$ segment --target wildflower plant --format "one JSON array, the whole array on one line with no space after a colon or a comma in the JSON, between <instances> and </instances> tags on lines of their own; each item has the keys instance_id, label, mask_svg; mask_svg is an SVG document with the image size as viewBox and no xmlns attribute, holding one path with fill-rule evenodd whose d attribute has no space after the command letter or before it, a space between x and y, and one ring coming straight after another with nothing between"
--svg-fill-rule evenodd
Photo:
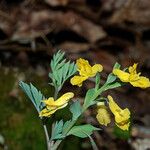
<instances>
[{"instance_id":1,"label":"wildflower plant","mask_svg":"<svg viewBox=\"0 0 150 150\"><path fill-rule=\"evenodd\" d=\"M144 89L150 87L150 80L145 77L139 75L142 73L137 73L137 63L123 70L120 69L121 65L117 63L114 66L111 73L108 76L104 84L101 83L101 79L100 77L104 67L100 64L96 64L91 66L87 60L80 58L76 61L76 63L68 61L64 58L65 52L59 51L55 54L54 54L50 64L51 70L49 76L51 80L50 84L54 87L55 91L53 97L46 98L32 83L28 84L20 81L19 85L28 97L32 102L36 109L39 115L39 118L42 120L47 142L47 150L56 150L64 139L68 136L73 135L82 138L89 138L91 143L94 150L98 149L94 141L91 136L93 132L101 129L96 127L91 124L87 124L77 125L76 122L78 121L79 117L83 116L84 112L92 106L95 105L97 109L97 115L95 116L100 125L108 126L111 122L110 111L114 117L114 121L117 127L124 131L128 131L130 126L130 119L131 113L128 108L121 108L109 94L106 98L102 97L102 93L108 90L123 86L128 83L129 83L135 87L138 87ZM82 85L89 78L94 78L95 86L87 91L85 95L84 101L82 105L79 100L71 100L78 96L71 90L65 93L58 97L58 95L63 87L64 84L68 79L73 86L77 86L80 88ZM43 121L45 118L48 119L53 116L55 112L66 107L68 106L72 116L69 120L65 121L64 118L53 122L52 126L50 126ZM48 132L51 131L51 134Z\"/></svg>"}]
</instances>

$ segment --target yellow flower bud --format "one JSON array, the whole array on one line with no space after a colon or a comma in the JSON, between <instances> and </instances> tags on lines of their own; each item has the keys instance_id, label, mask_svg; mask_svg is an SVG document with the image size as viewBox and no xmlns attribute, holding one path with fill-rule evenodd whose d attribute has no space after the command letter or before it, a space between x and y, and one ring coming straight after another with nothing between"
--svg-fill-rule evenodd
<instances>
[{"instance_id":1,"label":"yellow flower bud","mask_svg":"<svg viewBox=\"0 0 150 150\"><path fill-rule=\"evenodd\" d=\"M98 121L101 125L103 125L107 126L107 123L108 125L111 121L109 112L107 111L107 107L105 106L103 102L99 102L97 105L98 107L98 111L96 112L98 112L96 117Z\"/></svg>"}]
</instances>

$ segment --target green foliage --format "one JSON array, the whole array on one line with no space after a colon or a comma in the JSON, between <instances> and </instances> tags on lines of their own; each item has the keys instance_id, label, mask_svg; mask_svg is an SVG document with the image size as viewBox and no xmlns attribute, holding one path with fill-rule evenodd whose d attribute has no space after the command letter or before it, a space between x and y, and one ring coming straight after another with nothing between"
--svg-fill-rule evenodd
<instances>
[{"instance_id":1,"label":"green foliage","mask_svg":"<svg viewBox=\"0 0 150 150\"><path fill-rule=\"evenodd\" d=\"M74 135L78 137L82 138L89 137L87 136L92 134L94 130L100 130L100 129L93 126L89 124L84 125L76 126L75 126L69 131L67 135Z\"/></svg>"},{"instance_id":2,"label":"green foliage","mask_svg":"<svg viewBox=\"0 0 150 150\"><path fill-rule=\"evenodd\" d=\"M63 131L61 132L66 133L71 124L72 120L69 120L65 122L63 127Z\"/></svg>"},{"instance_id":3,"label":"green foliage","mask_svg":"<svg viewBox=\"0 0 150 150\"><path fill-rule=\"evenodd\" d=\"M96 74L95 83L95 90L98 90L100 85L100 74L98 73Z\"/></svg>"},{"instance_id":4,"label":"green foliage","mask_svg":"<svg viewBox=\"0 0 150 150\"><path fill-rule=\"evenodd\" d=\"M117 79L117 77L111 73L110 73L107 78L106 83L107 84L109 84L113 82Z\"/></svg>"},{"instance_id":5,"label":"green foliage","mask_svg":"<svg viewBox=\"0 0 150 150\"><path fill-rule=\"evenodd\" d=\"M50 65L52 72L49 73L49 76L52 80L51 86L52 84L56 89L56 87L60 90L62 87L65 81L74 74L75 74L77 70L76 66L74 62L72 64L70 61L66 61L66 59L64 59L64 54L66 53L59 51L55 54L54 54L53 58L50 64Z\"/></svg>"},{"instance_id":6,"label":"green foliage","mask_svg":"<svg viewBox=\"0 0 150 150\"><path fill-rule=\"evenodd\" d=\"M118 82L116 82L111 84L108 84L105 88L105 90L112 89L123 86L125 84L121 82L116 81Z\"/></svg>"},{"instance_id":7,"label":"green foliage","mask_svg":"<svg viewBox=\"0 0 150 150\"><path fill-rule=\"evenodd\" d=\"M117 61L113 67L113 69L120 69L121 66Z\"/></svg>"},{"instance_id":8,"label":"green foliage","mask_svg":"<svg viewBox=\"0 0 150 150\"><path fill-rule=\"evenodd\" d=\"M119 87L123 85L125 85L120 81L116 81L117 77L112 73L110 73L107 78L105 85L105 91L109 89L111 89ZM120 64L116 62L113 68L114 69L120 69L121 65Z\"/></svg>"},{"instance_id":9,"label":"green foliage","mask_svg":"<svg viewBox=\"0 0 150 150\"><path fill-rule=\"evenodd\" d=\"M45 99L41 92L42 91L38 91L35 86L33 86L30 82L30 85L27 84L22 81L20 81L19 85L29 98L31 100L38 112L40 112L44 106L44 104L40 101L44 99Z\"/></svg>"},{"instance_id":10,"label":"green foliage","mask_svg":"<svg viewBox=\"0 0 150 150\"><path fill-rule=\"evenodd\" d=\"M62 137L63 124L63 120L61 120L58 122L59 121L56 122L52 131L51 141L52 140L57 139L61 139Z\"/></svg>"},{"instance_id":11,"label":"green foliage","mask_svg":"<svg viewBox=\"0 0 150 150\"><path fill-rule=\"evenodd\" d=\"M93 98L93 96L95 93L95 89L93 88L94 89L89 89L86 94L83 106L83 110L85 110L90 106L94 104L95 102Z\"/></svg>"},{"instance_id":12,"label":"green foliage","mask_svg":"<svg viewBox=\"0 0 150 150\"><path fill-rule=\"evenodd\" d=\"M79 101L74 102L70 107L70 110L73 116L72 115L72 120L76 120L81 114L82 113L82 109Z\"/></svg>"},{"instance_id":13,"label":"green foliage","mask_svg":"<svg viewBox=\"0 0 150 150\"><path fill-rule=\"evenodd\" d=\"M108 76L105 84L109 84L115 81L117 78L114 74L113 76L113 73L110 73ZM113 68L114 69L120 69L121 65L120 64L116 62Z\"/></svg>"}]
</instances>

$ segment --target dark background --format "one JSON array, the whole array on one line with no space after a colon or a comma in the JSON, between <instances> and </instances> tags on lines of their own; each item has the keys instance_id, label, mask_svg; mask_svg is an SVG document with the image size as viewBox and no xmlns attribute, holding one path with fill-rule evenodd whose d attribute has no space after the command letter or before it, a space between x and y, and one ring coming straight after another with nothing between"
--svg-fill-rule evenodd
<instances>
[{"instance_id":1,"label":"dark background","mask_svg":"<svg viewBox=\"0 0 150 150\"><path fill-rule=\"evenodd\" d=\"M7 149L7 147L11 150L43 150L46 148L43 130L37 114L32 105L25 95L18 86L18 81L23 80L27 82L31 82L41 90L47 97L52 95L53 89L48 84L48 73L50 70L49 64L52 56L59 48L66 52L66 57L72 60L75 60L80 57L84 58L89 60L91 64L100 63L104 66L104 72L102 75L103 82L106 78L108 73L112 72L112 67L117 60L124 68L131 65L135 62L139 64L138 68L145 76L150 77L150 0L12 0L1 0L0 3L0 150ZM99 132L95 132L93 136L100 150L101 149L109 149L118 150L128 149L145 150L150 148L150 89L142 90L138 88L134 88L129 85L106 93L105 95L110 94L114 97L122 108L127 107L132 111L132 125L131 138L128 140L119 139L113 132L113 124L106 128L101 126L103 130ZM88 140L81 140L77 138L71 137L63 144L63 149L86 149L91 149L90 144ZM68 81L63 91L74 90L78 99L82 100L86 90L94 85L91 81L87 81L82 88L72 87ZM98 127L98 123L95 118L96 112L96 108L91 108L85 115L81 122L91 123ZM62 114L66 115L64 110L56 116L61 120Z\"/></svg>"}]
</instances>

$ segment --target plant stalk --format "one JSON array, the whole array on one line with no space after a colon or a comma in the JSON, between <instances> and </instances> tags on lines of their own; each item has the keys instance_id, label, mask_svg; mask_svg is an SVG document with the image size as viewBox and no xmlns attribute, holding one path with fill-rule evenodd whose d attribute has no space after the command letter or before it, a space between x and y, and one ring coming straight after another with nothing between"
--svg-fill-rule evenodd
<instances>
[{"instance_id":1,"label":"plant stalk","mask_svg":"<svg viewBox=\"0 0 150 150\"><path fill-rule=\"evenodd\" d=\"M98 90L97 91L93 96L93 100L94 100L104 91L105 85L105 84ZM57 150L58 146L61 144L62 140L57 140L51 148L51 150ZM69 128L68 126L68 128L64 134L63 133L64 137L74 125L76 123L77 119L75 120L73 120L70 126ZM55 90L54 98L58 96L57 95L59 91L56 87ZM83 113L85 110L82 111L82 112Z\"/></svg>"},{"instance_id":2,"label":"plant stalk","mask_svg":"<svg viewBox=\"0 0 150 150\"><path fill-rule=\"evenodd\" d=\"M50 146L51 147L49 140L49 136L47 128L45 124L43 126L46 138L47 146L47 150L51 150Z\"/></svg>"},{"instance_id":3,"label":"plant stalk","mask_svg":"<svg viewBox=\"0 0 150 150\"><path fill-rule=\"evenodd\" d=\"M93 95L93 100L95 100L103 91L105 87L106 86L102 86L96 93L96 94ZM53 146L51 150L57 150L58 146L61 144L62 140L57 140ZM73 127L77 120L74 120L70 126L71 127L68 127L67 131L63 134L66 135L72 127ZM85 110L82 112L83 113Z\"/></svg>"}]
</instances>

